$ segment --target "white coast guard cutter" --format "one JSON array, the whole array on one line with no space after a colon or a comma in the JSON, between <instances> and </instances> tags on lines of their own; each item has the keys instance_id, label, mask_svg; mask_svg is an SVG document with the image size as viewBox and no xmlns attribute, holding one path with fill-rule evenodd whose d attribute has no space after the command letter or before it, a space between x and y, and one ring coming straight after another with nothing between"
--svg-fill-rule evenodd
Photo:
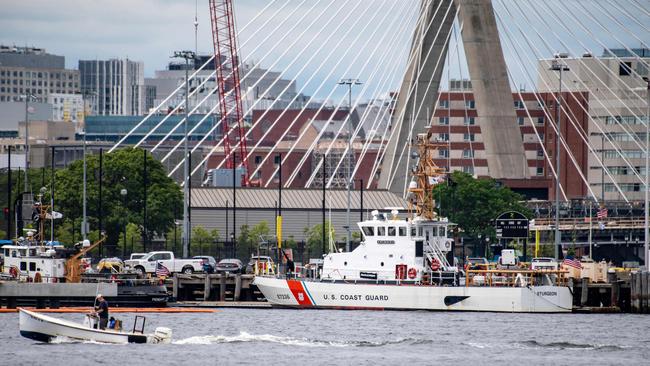
<instances>
[{"instance_id":1,"label":"white coast guard cutter","mask_svg":"<svg viewBox=\"0 0 650 366\"><path fill-rule=\"evenodd\" d=\"M353 309L392 309L515 312L570 312L572 308L572 293L566 285L563 271L493 269L467 270L463 278L456 267L447 262L447 255L452 249L452 240L449 229L451 224L444 218L437 217L433 211L432 189L444 173L433 164L432 154L436 147L427 134L422 134L418 136L419 157L418 166L409 188L411 208L416 214L406 219L400 218L397 211L386 213L373 212L372 219L358 223L363 236L361 244L351 252L327 254L323 260L323 268L315 280L298 277L288 279L275 276L256 276L254 283L272 305L286 307Z\"/></svg>"}]
</instances>

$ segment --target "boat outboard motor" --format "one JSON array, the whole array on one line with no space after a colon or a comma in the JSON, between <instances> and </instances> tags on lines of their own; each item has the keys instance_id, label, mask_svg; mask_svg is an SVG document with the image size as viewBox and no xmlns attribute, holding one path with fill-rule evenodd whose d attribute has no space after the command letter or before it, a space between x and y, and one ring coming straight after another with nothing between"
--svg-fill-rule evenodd
<instances>
[{"instance_id":1,"label":"boat outboard motor","mask_svg":"<svg viewBox=\"0 0 650 366\"><path fill-rule=\"evenodd\" d=\"M156 343L167 344L171 343L172 335L172 331L170 328L162 327L157 327L154 332L153 337L153 342L151 343Z\"/></svg>"}]
</instances>

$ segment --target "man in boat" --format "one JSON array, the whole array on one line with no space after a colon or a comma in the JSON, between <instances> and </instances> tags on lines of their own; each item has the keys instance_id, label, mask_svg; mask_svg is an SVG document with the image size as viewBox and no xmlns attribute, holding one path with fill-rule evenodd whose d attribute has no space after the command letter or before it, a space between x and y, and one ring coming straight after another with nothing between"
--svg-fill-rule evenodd
<instances>
[{"instance_id":1,"label":"man in boat","mask_svg":"<svg viewBox=\"0 0 650 366\"><path fill-rule=\"evenodd\" d=\"M109 316L109 308L108 303L101 294L98 294L96 298L94 309L96 314L99 318L99 329L103 330L107 327Z\"/></svg>"}]
</instances>

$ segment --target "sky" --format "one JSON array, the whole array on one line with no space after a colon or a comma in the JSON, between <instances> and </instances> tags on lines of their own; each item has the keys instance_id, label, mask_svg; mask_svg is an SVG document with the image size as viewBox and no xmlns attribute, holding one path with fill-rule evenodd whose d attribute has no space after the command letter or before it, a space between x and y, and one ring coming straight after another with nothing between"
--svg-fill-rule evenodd
<instances>
[{"instance_id":1,"label":"sky","mask_svg":"<svg viewBox=\"0 0 650 366\"><path fill-rule=\"evenodd\" d=\"M364 84L355 88L354 93L360 100L383 95L398 88L403 75L420 0L234 0L241 56L246 60L283 73L283 77L297 79L298 89L321 100L337 101L345 96L345 88L335 85L340 78L359 78ZM80 0L0 0L0 44L41 47L52 53L66 56L66 67L76 68L78 59L128 58L144 62L146 76L152 76L155 70L164 69L174 50L194 49L194 19L197 0L118 0L102 1ZM622 44L632 47L650 43L650 16L647 11L650 7L647 0L533 0L494 0L506 59L513 76L512 85L530 87L530 80L519 64L520 60L534 75L534 60L539 57L549 57L555 50L580 55L587 49L600 56L604 45L620 48ZM199 0L198 5L198 49L200 53L212 52L212 37L210 29L208 0ZM461 42L457 48L453 35L449 45L453 56L445 74L452 78L468 77ZM575 35L562 28L561 21L570 26ZM582 30L577 21L582 21L590 33ZM512 44L520 46L519 56L514 50ZM545 42L536 37L536 33L545 35ZM456 48L461 59L457 61Z\"/></svg>"}]
</instances>

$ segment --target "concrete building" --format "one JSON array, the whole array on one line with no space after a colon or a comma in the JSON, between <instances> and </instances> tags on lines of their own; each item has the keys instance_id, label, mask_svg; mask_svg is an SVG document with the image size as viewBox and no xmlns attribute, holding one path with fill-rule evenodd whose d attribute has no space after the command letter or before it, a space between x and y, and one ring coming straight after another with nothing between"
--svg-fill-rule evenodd
<instances>
[{"instance_id":1,"label":"concrete building","mask_svg":"<svg viewBox=\"0 0 650 366\"><path fill-rule=\"evenodd\" d=\"M52 106L52 121L77 122L83 122L85 113L83 96L80 94L69 94L53 93L48 96L47 102Z\"/></svg>"},{"instance_id":2,"label":"concrete building","mask_svg":"<svg viewBox=\"0 0 650 366\"><path fill-rule=\"evenodd\" d=\"M242 81L241 87L244 110L255 109L282 109L287 107L292 99L297 96L295 80L283 79L280 72L271 71L250 63L243 63L240 70ZM185 101L184 87L168 102L162 103L174 90L185 82L185 63L169 63L167 70L157 70L153 78L146 78L145 82L147 86L152 88L147 95L155 89L155 97L150 105L154 108L163 103L159 111L171 110ZM217 112L218 95L212 92L216 87L216 78L214 74L214 63L211 62L196 75L189 83L190 94L199 87L198 92L190 100L190 111L207 96L207 100L198 107L197 112L202 113ZM298 109L303 107L309 98L300 94L290 108ZM194 67L189 71L190 75L202 65L197 61ZM206 62L209 56L200 56L200 62Z\"/></svg>"},{"instance_id":3,"label":"concrete building","mask_svg":"<svg viewBox=\"0 0 650 366\"><path fill-rule=\"evenodd\" d=\"M64 94L74 94L80 92L80 80L79 71L64 69L65 57L49 54L43 49L30 47L13 47L0 45L0 102L20 101L26 93L34 95L39 102L47 102L49 95L53 93Z\"/></svg>"},{"instance_id":4,"label":"concrete building","mask_svg":"<svg viewBox=\"0 0 650 366\"><path fill-rule=\"evenodd\" d=\"M480 177L496 177L492 174L486 155L483 132L485 125L478 117L473 92L465 88L471 88L471 83L464 81L462 90L456 90L459 81L450 81L451 91L441 93L430 128L433 137L439 141L447 143L448 148L439 150L439 158L434 161L439 166L451 171L459 170ZM556 111L552 93L541 93L539 103L533 92L522 92L520 97L515 91L512 95L517 122L520 132L520 142L525 152L530 179L498 179L504 184L530 198L549 199L555 197L554 178L549 165L549 159L555 166L555 131L548 123L553 123ZM588 97L585 93L562 93L568 104L568 109L578 118L575 126L565 121L567 116L563 115L562 134L567 140L576 163L573 163L568 153L564 149L561 155L561 184L569 198L581 198L587 196L587 187L583 182L579 174L587 175L587 147L580 135L586 139L585 132L587 128L588 118L583 108L586 108Z\"/></svg>"},{"instance_id":5,"label":"concrete building","mask_svg":"<svg viewBox=\"0 0 650 366\"><path fill-rule=\"evenodd\" d=\"M0 102L0 138L13 138L18 137L18 126L20 121L25 121L25 101L20 102ZM51 104L40 102L30 102L28 108L28 115L30 120L46 120L51 119L53 113Z\"/></svg>"},{"instance_id":6,"label":"concrete building","mask_svg":"<svg viewBox=\"0 0 650 366\"><path fill-rule=\"evenodd\" d=\"M108 60L79 60L79 68L81 84L81 93L86 95L92 107L92 115L141 115L145 113L145 96L144 63L127 59L110 59Z\"/></svg>"},{"instance_id":7,"label":"concrete building","mask_svg":"<svg viewBox=\"0 0 650 366\"><path fill-rule=\"evenodd\" d=\"M588 155L588 177L591 187L596 195L607 200L622 200L624 195L631 201L644 200L643 180L645 176L645 161L643 151L645 147L645 136L647 85L643 78L650 76L646 65L650 62L650 49L632 49L644 62L626 49L605 50L600 58L587 53L581 57L563 57L557 60L565 64L570 70L563 72L563 89L589 93L588 106L589 115L588 134L589 143L597 153ZM545 59L538 62L538 89L550 92L556 91L559 83L557 71L550 71L549 66L554 59ZM601 167L604 160L605 170ZM614 183L620 187L621 193Z\"/></svg>"}]
</instances>

